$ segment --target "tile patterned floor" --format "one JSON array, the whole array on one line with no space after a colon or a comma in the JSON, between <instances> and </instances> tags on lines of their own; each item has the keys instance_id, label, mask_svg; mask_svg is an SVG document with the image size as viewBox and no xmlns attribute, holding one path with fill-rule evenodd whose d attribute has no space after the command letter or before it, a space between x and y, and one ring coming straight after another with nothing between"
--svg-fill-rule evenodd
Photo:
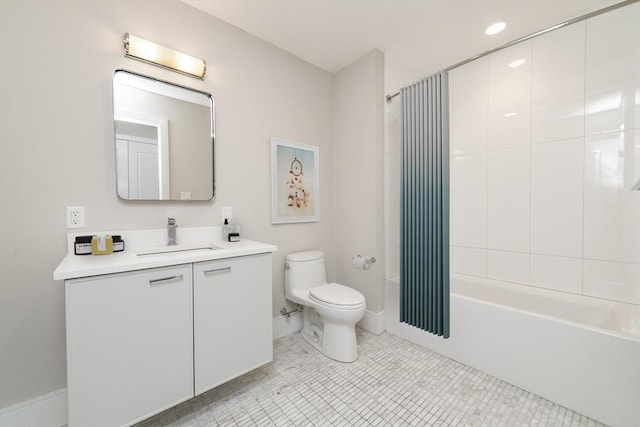
<instances>
[{"instance_id":1,"label":"tile patterned floor","mask_svg":"<svg viewBox=\"0 0 640 427\"><path fill-rule=\"evenodd\" d=\"M604 426L598 422L469 367L388 333L379 336L357 329L360 354L359 360L351 364L343 364L324 357L295 333L274 341L274 362L140 423L135 427L178 426L208 427L217 426L506 426Z\"/></svg>"}]
</instances>

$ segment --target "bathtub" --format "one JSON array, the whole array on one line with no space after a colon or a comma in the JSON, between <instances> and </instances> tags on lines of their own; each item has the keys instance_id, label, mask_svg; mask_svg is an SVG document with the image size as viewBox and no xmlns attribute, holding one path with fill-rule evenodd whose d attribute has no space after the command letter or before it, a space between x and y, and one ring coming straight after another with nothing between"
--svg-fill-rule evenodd
<instances>
[{"instance_id":1,"label":"bathtub","mask_svg":"<svg viewBox=\"0 0 640 427\"><path fill-rule=\"evenodd\" d=\"M386 280L387 331L402 337L578 412L614 427L640 427L640 306L609 301L458 274L451 274L451 321L450 338L446 340L399 321L399 278Z\"/></svg>"}]
</instances>

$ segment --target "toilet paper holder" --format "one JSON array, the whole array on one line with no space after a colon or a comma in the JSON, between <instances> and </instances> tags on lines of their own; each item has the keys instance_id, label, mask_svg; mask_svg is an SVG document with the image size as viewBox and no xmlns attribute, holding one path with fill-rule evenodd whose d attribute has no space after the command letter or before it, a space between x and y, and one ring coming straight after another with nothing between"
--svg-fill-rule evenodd
<instances>
[{"instance_id":1,"label":"toilet paper holder","mask_svg":"<svg viewBox=\"0 0 640 427\"><path fill-rule=\"evenodd\" d=\"M354 267L366 270L370 268L372 264L376 262L376 258L375 257L365 258L360 254L355 255L357 256L352 257L352 264Z\"/></svg>"}]
</instances>

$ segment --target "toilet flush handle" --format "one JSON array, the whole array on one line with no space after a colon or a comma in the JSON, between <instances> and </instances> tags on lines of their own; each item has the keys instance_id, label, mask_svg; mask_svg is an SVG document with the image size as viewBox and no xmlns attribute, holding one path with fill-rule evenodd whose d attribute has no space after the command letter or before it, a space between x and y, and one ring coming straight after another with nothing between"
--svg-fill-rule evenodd
<instances>
[{"instance_id":1,"label":"toilet flush handle","mask_svg":"<svg viewBox=\"0 0 640 427\"><path fill-rule=\"evenodd\" d=\"M290 264L288 260L285 260L284 267L287 271L288 270L291 268Z\"/></svg>"}]
</instances>

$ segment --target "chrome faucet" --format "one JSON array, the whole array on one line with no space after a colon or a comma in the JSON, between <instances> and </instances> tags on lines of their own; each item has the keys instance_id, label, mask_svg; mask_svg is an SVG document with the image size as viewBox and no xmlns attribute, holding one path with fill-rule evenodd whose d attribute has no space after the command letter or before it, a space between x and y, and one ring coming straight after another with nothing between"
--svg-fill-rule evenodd
<instances>
[{"instance_id":1,"label":"chrome faucet","mask_svg":"<svg viewBox=\"0 0 640 427\"><path fill-rule=\"evenodd\" d=\"M168 244L169 246L176 245L176 229L178 226L174 217L169 217L168 220L167 228L168 232Z\"/></svg>"}]
</instances>

